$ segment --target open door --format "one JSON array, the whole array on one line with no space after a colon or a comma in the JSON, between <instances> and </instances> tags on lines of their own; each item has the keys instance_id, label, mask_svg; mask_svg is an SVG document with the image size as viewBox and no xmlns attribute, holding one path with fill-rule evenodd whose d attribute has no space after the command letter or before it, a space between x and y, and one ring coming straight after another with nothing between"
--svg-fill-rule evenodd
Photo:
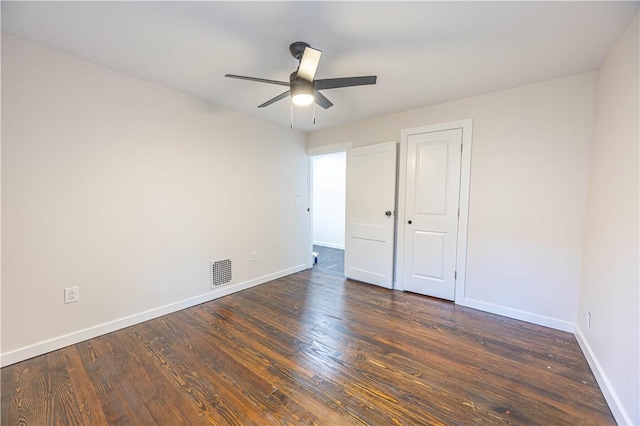
<instances>
[{"instance_id":1,"label":"open door","mask_svg":"<svg viewBox=\"0 0 640 426\"><path fill-rule=\"evenodd\" d=\"M389 142L347 150L346 193L345 277L389 288L393 286L396 185L396 166L397 142Z\"/></svg>"}]
</instances>

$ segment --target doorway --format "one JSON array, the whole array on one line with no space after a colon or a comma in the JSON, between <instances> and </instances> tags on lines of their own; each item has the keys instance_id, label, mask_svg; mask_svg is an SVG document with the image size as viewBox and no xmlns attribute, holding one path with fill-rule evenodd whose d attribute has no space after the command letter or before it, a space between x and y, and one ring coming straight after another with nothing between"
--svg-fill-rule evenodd
<instances>
[{"instance_id":1,"label":"doorway","mask_svg":"<svg viewBox=\"0 0 640 426\"><path fill-rule=\"evenodd\" d=\"M310 156L311 199L312 198L311 232L313 267L324 272L344 276L345 222L346 175L346 151L334 152Z\"/></svg>"}]
</instances>

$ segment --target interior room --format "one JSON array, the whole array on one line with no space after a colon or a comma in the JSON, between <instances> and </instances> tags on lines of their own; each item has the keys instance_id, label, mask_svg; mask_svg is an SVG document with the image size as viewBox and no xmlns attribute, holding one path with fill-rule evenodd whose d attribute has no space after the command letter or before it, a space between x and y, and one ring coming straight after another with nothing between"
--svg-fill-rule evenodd
<instances>
[{"instance_id":1,"label":"interior room","mask_svg":"<svg viewBox=\"0 0 640 426\"><path fill-rule=\"evenodd\" d=\"M1 224L0 357L2 375L0 424L601 424L640 425L640 172L639 2L33 2L1 2ZM340 153L345 168L327 174L346 185L328 192L345 203L325 210L315 197L314 162ZM344 251L342 274L314 268L315 245Z\"/></svg>"}]
</instances>

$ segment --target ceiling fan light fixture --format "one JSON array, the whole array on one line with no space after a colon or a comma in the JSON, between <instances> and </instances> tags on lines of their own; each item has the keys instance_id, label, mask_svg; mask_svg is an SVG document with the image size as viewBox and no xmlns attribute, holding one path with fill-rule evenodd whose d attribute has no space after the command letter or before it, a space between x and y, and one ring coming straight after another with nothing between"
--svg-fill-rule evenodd
<instances>
[{"instance_id":1,"label":"ceiling fan light fixture","mask_svg":"<svg viewBox=\"0 0 640 426\"><path fill-rule=\"evenodd\" d=\"M300 94L299 94L292 97L292 102L297 106L306 106L311 105L314 99L312 95L304 93Z\"/></svg>"},{"instance_id":2,"label":"ceiling fan light fixture","mask_svg":"<svg viewBox=\"0 0 640 426\"><path fill-rule=\"evenodd\" d=\"M291 98L294 105L299 106L306 106L311 105L314 101L313 90L311 86L307 85L295 85L291 87Z\"/></svg>"}]
</instances>

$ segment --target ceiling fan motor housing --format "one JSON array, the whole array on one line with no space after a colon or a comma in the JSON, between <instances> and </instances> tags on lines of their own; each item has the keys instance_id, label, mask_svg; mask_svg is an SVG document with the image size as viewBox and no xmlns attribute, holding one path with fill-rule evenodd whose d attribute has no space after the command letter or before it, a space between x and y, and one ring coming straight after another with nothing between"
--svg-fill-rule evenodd
<instances>
[{"instance_id":1,"label":"ceiling fan motor housing","mask_svg":"<svg viewBox=\"0 0 640 426\"><path fill-rule=\"evenodd\" d=\"M292 88L295 86L308 86L312 88L313 88L313 82L307 81L301 78L298 78L296 70L290 74L290 87Z\"/></svg>"}]
</instances>

